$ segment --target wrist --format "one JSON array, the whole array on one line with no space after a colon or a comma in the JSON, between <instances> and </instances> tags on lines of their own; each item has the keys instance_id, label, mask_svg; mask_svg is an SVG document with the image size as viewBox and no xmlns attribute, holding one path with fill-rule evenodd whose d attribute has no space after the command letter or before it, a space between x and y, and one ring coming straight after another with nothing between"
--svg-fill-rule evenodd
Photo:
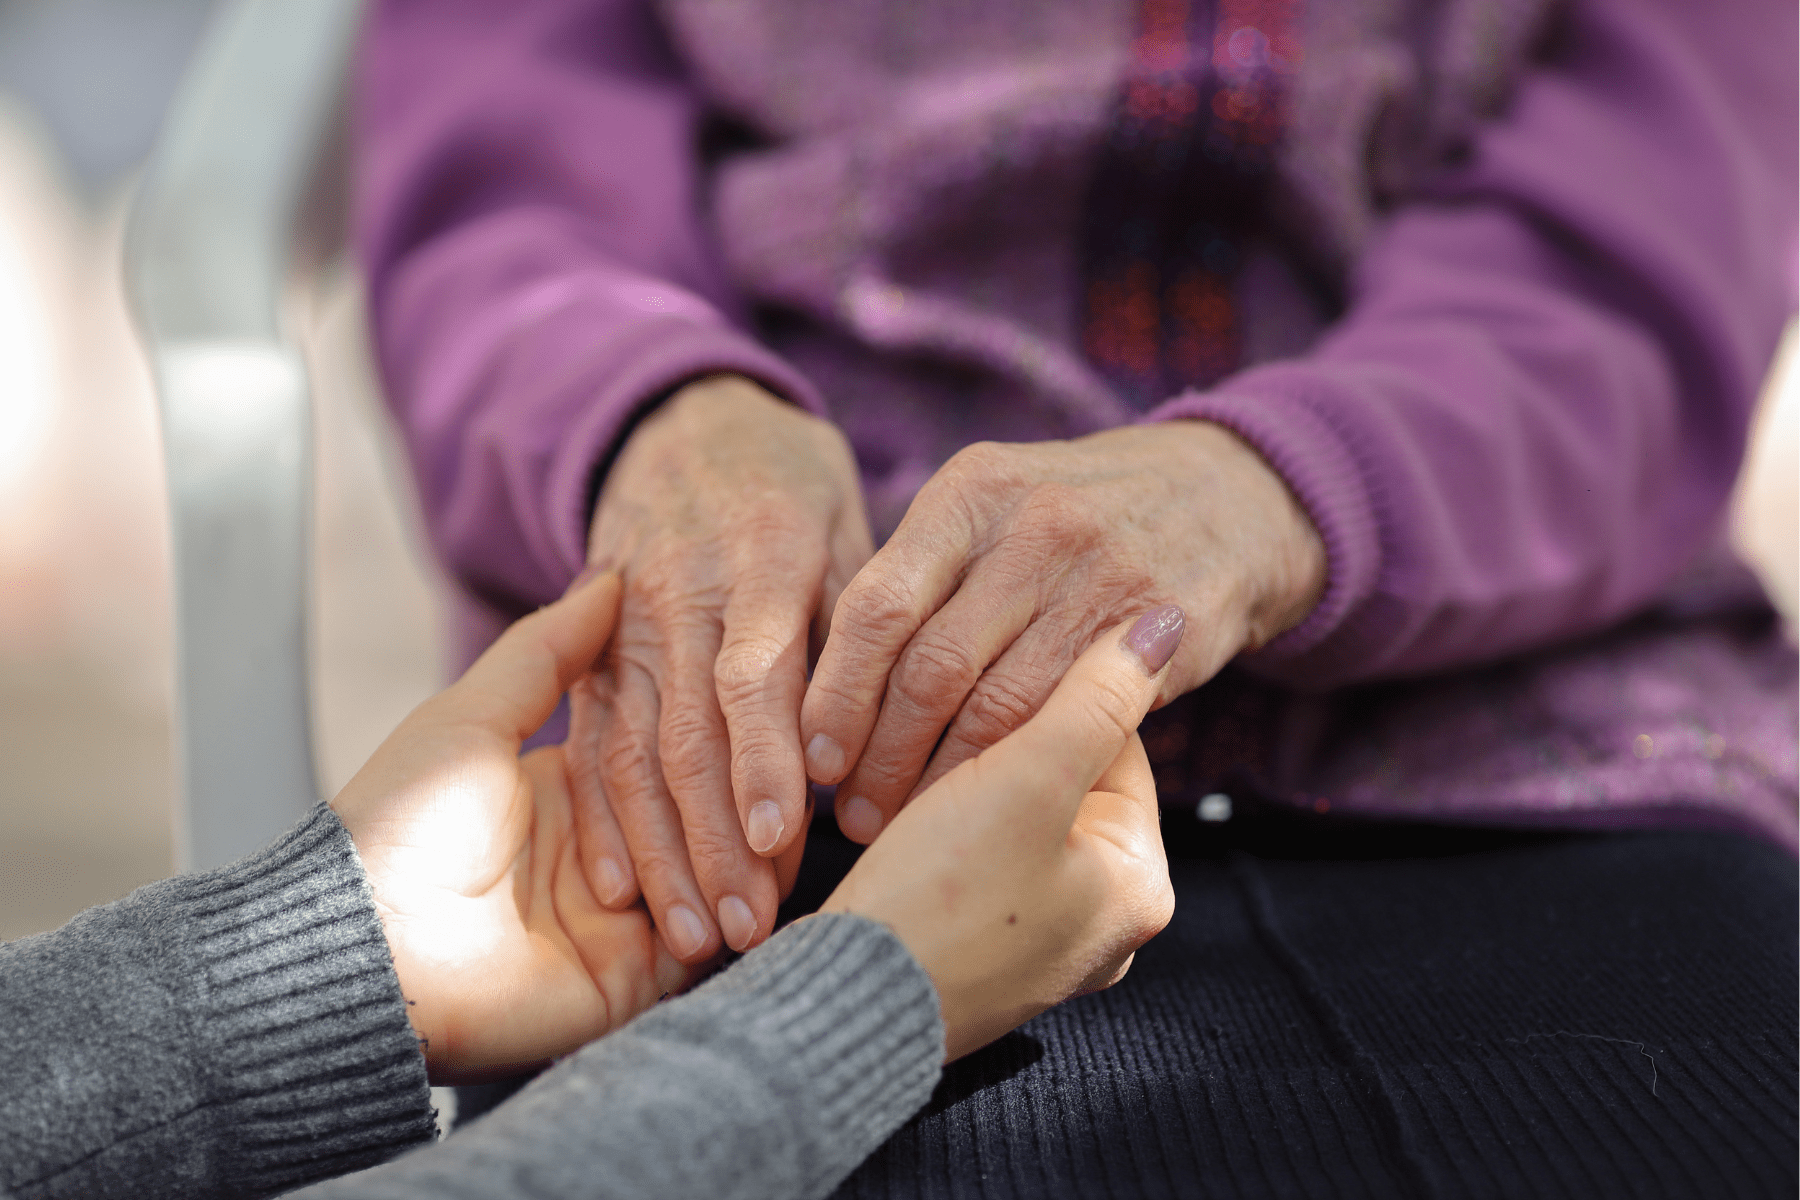
<instances>
[{"instance_id":1,"label":"wrist","mask_svg":"<svg viewBox=\"0 0 1800 1200\"><path fill-rule=\"evenodd\" d=\"M744 424L773 414L809 415L747 376L723 372L693 379L646 403L632 419L610 455L596 467L588 507L588 559L591 565L603 554L617 555L618 549L600 534L609 500L620 491L620 480L647 473L661 477L684 477L690 469L694 449L722 436L728 446L745 441Z\"/></svg>"},{"instance_id":2,"label":"wrist","mask_svg":"<svg viewBox=\"0 0 1800 1200\"><path fill-rule=\"evenodd\" d=\"M1240 511L1247 515L1242 541L1244 652L1254 651L1303 622L1319 604L1328 580L1328 561L1322 537L1293 489L1261 452L1230 428L1201 418L1168 421L1165 426L1223 477L1222 484L1237 494Z\"/></svg>"},{"instance_id":3,"label":"wrist","mask_svg":"<svg viewBox=\"0 0 1800 1200\"><path fill-rule=\"evenodd\" d=\"M761 386L749 377L733 373L718 373L698 377L666 389L641 402L622 424L617 434L590 472L584 511L588 517L590 561L594 559L594 531L608 479L647 426L652 426L681 402L691 403L696 396L704 398L713 393L722 385L731 382L760 390Z\"/></svg>"}]
</instances>

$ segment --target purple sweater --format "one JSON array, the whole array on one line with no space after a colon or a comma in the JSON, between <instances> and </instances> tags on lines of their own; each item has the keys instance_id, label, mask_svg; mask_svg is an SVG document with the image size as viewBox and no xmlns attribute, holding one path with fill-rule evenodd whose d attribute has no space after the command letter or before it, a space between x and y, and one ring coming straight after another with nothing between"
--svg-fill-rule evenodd
<instances>
[{"instance_id":1,"label":"purple sweater","mask_svg":"<svg viewBox=\"0 0 1800 1200\"><path fill-rule=\"evenodd\" d=\"M452 572L496 619L554 597L581 566L596 477L634 417L687 379L737 371L841 425L856 450L879 539L936 466L967 442L1074 436L1126 422L1205 417L1239 431L1284 475L1324 537L1330 581L1316 612L1245 665L1260 678L1331 694L1261 702L1258 737L1228 764L1296 802L1390 815L1569 824L1693 823L1752 829L1795 844L1795 659L1731 588L1693 575L1716 540L1758 383L1791 307L1797 138L1793 6L1744 1L1731 14L1683 0L1580 0L1560 11L1533 0L1336 0L1302 10L1296 0L998 0L975 8L942 0L386 0L373 6L358 70L359 238L386 387L410 448L432 538ZM1182 750L1212 774L1223 779L1216 747Z\"/></svg>"}]
</instances>

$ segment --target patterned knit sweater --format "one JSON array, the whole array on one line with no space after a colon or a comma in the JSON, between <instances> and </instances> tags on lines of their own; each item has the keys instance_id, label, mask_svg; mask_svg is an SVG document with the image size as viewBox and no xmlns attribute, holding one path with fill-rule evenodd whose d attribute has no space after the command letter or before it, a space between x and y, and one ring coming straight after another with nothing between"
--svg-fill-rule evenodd
<instances>
[{"instance_id":1,"label":"patterned knit sweater","mask_svg":"<svg viewBox=\"0 0 1800 1200\"><path fill-rule=\"evenodd\" d=\"M1312 617L1162 718L1150 739L1171 804L1223 786L1324 810L1505 823L1722 825L1795 842L1795 658L1715 545L1757 385L1793 301L1796 130L1793 6L1748 0L1721 11L1676 0L1332 0L996 0L976 6L945 0L392 0L374 5L358 73L359 227L385 384L409 445L434 543L489 621L554 596L580 566L597 476L634 418L686 379L734 370L839 423L855 447L878 537L892 530L920 483L969 441L1067 438L1127 422L1203 417L1238 430L1287 480L1325 539L1330 580Z\"/></svg>"}]
</instances>

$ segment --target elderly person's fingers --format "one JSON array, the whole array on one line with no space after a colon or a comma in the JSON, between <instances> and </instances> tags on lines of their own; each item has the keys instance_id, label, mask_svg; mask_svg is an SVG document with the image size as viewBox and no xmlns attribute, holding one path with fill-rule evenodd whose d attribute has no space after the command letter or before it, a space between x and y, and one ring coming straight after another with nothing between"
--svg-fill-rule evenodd
<instances>
[{"instance_id":1,"label":"elderly person's fingers","mask_svg":"<svg viewBox=\"0 0 1800 1200\"><path fill-rule=\"evenodd\" d=\"M920 776L945 730L957 716L990 667L1031 624L1036 614L1036 589L1020 587L992 557L977 564L970 579L919 630L900 653L891 672L878 717L854 768L838 786L836 810L839 827L855 842L870 843L919 788ZM989 743L1020 724L1036 710L1074 656L1074 647L1006 729Z\"/></svg>"},{"instance_id":2,"label":"elderly person's fingers","mask_svg":"<svg viewBox=\"0 0 1800 1200\"><path fill-rule=\"evenodd\" d=\"M953 466L970 451L964 451L927 484L892 537L844 589L831 616L830 630L802 704L800 726L809 777L822 784L839 783L862 755L884 705L893 668L922 626L954 595L975 552L976 525L964 506L948 501L961 481Z\"/></svg>"},{"instance_id":3,"label":"elderly person's fingers","mask_svg":"<svg viewBox=\"0 0 1800 1200\"><path fill-rule=\"evenodd\" d=\"M686 962L698 961L724 944L743 950L772 932L781 871L790 872L804 833L808 795L797 729L812 628L871 549L848 441L835 428L745 378L720 374L686 383L634 428L607 472L589 528L589 557L618 564L627 584L616 661L616 705L603 726L601 785L632 857L636 879L664 935ZM610 841L601 803L583 804L583 838L598 862Z\"/></svg>"},{"instance_id":4,"label":"elderly person's fingers","mask_svg":"<svg viewBox=\"0 0 1800 1200\"><path fill-rule=\"evenodd\" d=\"M1113 429L1064 442L974 445L956 454L918 494L896 535L845 590L803 706L801 726L814 779L839 781L840 823L860 841L874 835L908 797L1027 719L1090 633L1145 607L1174 601L1195 614L1201 635L1184 644L1164 683L1165 700L1198 686L1239 651L1256 648L1303 619L1323 592L1324 547L1293 494L1254 449L1231 432L1200 420ZM1029 627L1020 633L1011 614L1029 605Z\"/></svg>"},{"instance_id":5,"label":"elderly person's fingers","mask_svg":"<svg viewBox=\"0 0 1800 1200\"><path fill-rule=\"evenodd\" d=\"M611 708L607 696L611 689L611 676L592 672L575 683L569 690L569 733L564 742L579 866L594 897L603 905L616 911L630 905L640 894L629 848L601 781L601 745Z\"/></svg>"},{"instance_id":6,"label":"elderly person's fingers","mask_svg":"<svg viewBox=\"0 0 1800 1200\"><path fill-rule=\"evenodd\" d=\"M660 706L654 681L644 666L615 657L610 666L614 679L611 701L599 745L601 783L628 844L641 891L665 944L684 964L702 962L717 952L722 942L688 860L687 842L679 811L665 784L658 748Z\"/></svg>"},{"instance_id":7,"label":"elderly person's fingers","mask_svg":"<svg viewBox=\"0 0 1800 1200\"><path fill-rule=\"evenodd\" d=\"M826 569L824 549L778 528L740 546L736 583L724 607L722 643L712 671L717 700L729 736L731 789L746 844L757 854L774 857L804 835L804 811L809 790L802 761L798 725L800 704L805 690L809 629Z\"/></svg>"},{"instance_id":8,"label":"elderly person's fingers","mask_svg":"<svg viewBox=\"0 0 1800 1200\"><path fill-rule=\"evenodd\" d=\"M672 622L664 625L663 669L657 681L659 705L658 753L665 785L679 812L689 867L726 944L735 950L746 950L772 933L777 900L772 866L748 847L731 787L732 746L717 697L714 672L721 648L721 633L711 626L688 627Z\"/></svg>"}]
</instances>

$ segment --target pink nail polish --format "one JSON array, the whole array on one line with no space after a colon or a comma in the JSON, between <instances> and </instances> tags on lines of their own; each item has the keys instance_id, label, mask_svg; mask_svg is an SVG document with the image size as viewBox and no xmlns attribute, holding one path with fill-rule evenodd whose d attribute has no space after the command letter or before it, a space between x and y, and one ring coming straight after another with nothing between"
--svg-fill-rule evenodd
<instances>
[{"instance_id":1,"label":"pink nail polish","mask_svg":"<svg viewBox=\"0 0 1800 1200\"><path fill-rule=\"evenodd\" d=\"M1154 676L1169 662L1181 642L1185 625L1185 614L1179 606L1168 604L1153 609L1141 616L1124 638L1124 645L1139 656L1147 675Z\"/></svg>"}]
</instances>

